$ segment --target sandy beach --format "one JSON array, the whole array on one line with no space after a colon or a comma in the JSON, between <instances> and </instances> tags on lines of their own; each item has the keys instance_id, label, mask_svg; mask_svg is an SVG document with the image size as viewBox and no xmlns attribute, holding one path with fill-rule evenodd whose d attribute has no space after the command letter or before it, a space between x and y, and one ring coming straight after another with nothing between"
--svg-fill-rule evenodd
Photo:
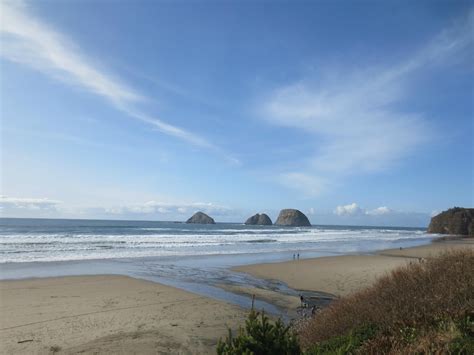
<instances>
[{"instance_id":1,"label":"sandy beach","mask_svg":"<svg viewBox=\"0 0 474 355\"><path fill-rule=\"evenodd\" d=\"M293 289L325 292L340 297L371 285L378 277L397 267L419 258L430 258L448 250L456 250L466 248L474 249L474 239L453 240L434 242L430 244L406 249L384 250L372 255L354 255L334 256L275 263L248 265L232 268L236 271L247 273L259 278L282 281ZM246 293L252 293L253 289L247 289Z\"/></svg>"},{"instance_id":2,"label":"sandy beach","mask_svg":"<svg viewBox=\"0 0 474 355\"><path fill-rule=\"evenodd\" d=\"M49 354L53 353L80 354L166 354L170 353L189 354L214 353L218 338L226 336L228 327L235 329L242 325L247 314L247 310L228 303L160 284L124 276L99 275L95 276L77 276L5 281L0 281L0 314L1 354ZM343 296L370 285L377 277L397 267L413 261L418 262L418 258L429 258L447 250L474 248L474 239L437 242L413 248L386 250L370 255L352 255L325 257L284 262L251 265L236 267L235 271L248 273L259 278L282 281L295 290L317 291L337 296ZM250 295L255 293L256 298L276 305L290 318L294 317L299 301L298 296L279 293L277 289L267 289L233 285L221 285L221 287L238 294Z\"/></svg>"},{"instance_id":3,"label":"sandy beach","mask_svg":"<svg viewBox=\"0 0 474 355\"><path fill-rule=\"evenodd\" d=\"M214 353L216 344L219 338L227 335L227 327L236 328L242 323L248 312L236 306L174 288L155 283L122 276L110 276L106 275L36 279L0 282L0 310L1 318L0 331L1 337L0 354L48 354L52 353L111 354L169 354Z\"/></svg>"}]
</instances>

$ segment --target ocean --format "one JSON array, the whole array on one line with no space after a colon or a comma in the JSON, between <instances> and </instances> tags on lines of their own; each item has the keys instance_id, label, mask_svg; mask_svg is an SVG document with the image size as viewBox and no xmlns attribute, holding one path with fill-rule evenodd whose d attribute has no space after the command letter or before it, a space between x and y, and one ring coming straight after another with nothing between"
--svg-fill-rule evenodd
<instances>
[{"instance_id":1,"label":"ocean","mask_svg":"<svg viewBox=\"0 0 474 355\"><path fill-rule=\"evenodd\" d=\"M424 229L406 228L343 226L284 227L274 226L248 226L241 224L232 224L198 225L173 222L86 220L37 219L0 219L0 263L40 262L151 257L252 254L283 253L300 253L304 256L307 252L348 253L358 252L363 253L381 249L415 245L426 242L433 237L426 234Z\"/></svg>"},{"instance_id":2,"label":"ocean","mask_svg":"<svg viewBox=\"0 0 474 355\"><path fill-rule=\"evenodd\" d=\"M197 225L173 222L92 220L34 219L16 219L2 218L0 222L0 279L9 279L90 274L121 274L158 282L241 305L249 305L248 298L222 290L217 286L221 284L243 285L267 288L289 294L297 294L297 290L289 289L286 285L274 283L231 271L229 267L246 264L292 260L293 256L299 254L301 258L348 254L367 254L383 249L415 246L429 243L435 236L420 228L345 226L280 227L276 226L247 226L242 224L220 223L213 225ZM273 305L261 303L262 307L271 312L278 313Z\"/></svg>"}]
</instances>

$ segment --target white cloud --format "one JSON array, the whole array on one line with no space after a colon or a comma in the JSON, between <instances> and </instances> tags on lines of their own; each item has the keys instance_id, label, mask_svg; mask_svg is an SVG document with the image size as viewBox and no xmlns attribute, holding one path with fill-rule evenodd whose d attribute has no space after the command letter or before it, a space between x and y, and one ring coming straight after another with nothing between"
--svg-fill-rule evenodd
<instances>
[{"instance_id":1,"label":"white cloud","mask_svg":"<svg viewBox=\"0 0 474 355\"><path fill-rule=\"evenodd\" d=\"M61 203L61 201L48 199L49 198L24 198L8 197L2 195L0 198L0 209L5 210L11 211L18 210L49 210L56 209L57 205Z\"/></svg>"},{"instance_id":2,"label":"white cloud","mask_svg":"<svg viewBox=\"0 0 474 355\"><path fill-rule=\"evenodd\" d=\"M8 60L26 65L43 72L55 78L86 90L107 99L117 109L136 119L143 121L153 126L163 133L180 139L197 146L219 150L202 137L139 111L131 108L132 104L148 99L114 77L87 58L71 40L34 17L28 10L28 6L24 4L6 1L0 1L1 22L0 29L2 45L0 47L0 54Z\"/></svg>"},{"instance_id":3,"label":"white cloud","mask_svg":"<svg viewBox=\"0 0 474 355\"><path fill-rule=\"evenodd\" d=\"M347 205L337 206L334 212L336 215L343 216L360 216L364 215L371 216L379 216L393 214L397 212L385 206L383 206L370 210L365 209L360 207L357 203L353 203Z\"/></svg>"},{"instance_id":4,"label":"white cloud","mask_svg":"<svg viewBox=\"0 0 474 355\"><path fill-rule=\"evenodd\" d=\"M386 169L412 153L419 146L429 140L432 133L431 129L422 113L403 110L396 106L407 99L414 75L428 67L458 60L462 52L473 48L472 25L474 11L471 11L467 20L463 20L451 28L442 32L408 59L397 64L389 66L362 70L358 68L345 68L329 78L322 78L317 82L307 79L273 90L258 109L266 121L274 125L299 129L310 135L315 143L312 150L300 163L301 167L294 172L280 171L278 180L284 184L316 195L325 190L329 185L320 183L326 181L336 182L352 174L369 173ZM302 183L289 184L292 179Z\"/></svg>"},{"instance_id":5,"label":"white cloud","mask_svg":"<svg viewBox=\"0 0 474 355\"><path fill-rule=\"evenodd\" d=\"M366 211L366 214L371 215L384 215L389 214L395 211L387 207L383 206L382 207L374 208L376 209Z\"/></svg>"},{"instance_id":6,"label":"white cloud","mask_svg":"<svg viewBox=\"0 0 474 355\"><path fill-rule=\"evenodd\" d=\"M365 211L359 207L356 203L340 206L337 206L334 212L336 214L340 216L348 215L350 216L361 215L365 214Z\"/></svg>"}]
</instances>

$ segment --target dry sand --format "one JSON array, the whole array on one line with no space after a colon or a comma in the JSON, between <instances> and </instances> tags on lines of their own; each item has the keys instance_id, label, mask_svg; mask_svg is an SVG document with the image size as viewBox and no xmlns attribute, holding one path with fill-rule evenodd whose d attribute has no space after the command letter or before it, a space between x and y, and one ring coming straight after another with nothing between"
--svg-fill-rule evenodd
<instances>
[{"instance_id":1,"label":"dry sand","mask_svg":"<svg viewBox=\"0 0 474 355\"><path fill-rule=\"evenodd\" d=\"M242 324L248 313L239 307L174 288L155 283L122 276L110 276L106 275L37 279L0 282L0 354L44 354L55 353L108 354L180 354L197 353L201 354L214 353L217 340L227 334L227 327L236 328Z\"/></svg>"},{"instance_id":2,"label":"dry sand","mask_svg":"<svg viewBox=\"0 0 474 355\"><path fill-rule=\"evenodd\" d=\"M293 289L313 291L320 291L332 294L336 296L343 296L371 285L378 277L397 267L413 261L417 262L419 258L429 258L447 250L453 250L465 248L474 249L474 239L468 239L437 242L428 245L411 248L391 250L386 250L374 255L358 255L334 256L275 263L249 265L232 268L236 271L244 272L263 279L276 280L284 282ZM246 292L251 293L252 289Z\"/></svg>"}]
</instances>

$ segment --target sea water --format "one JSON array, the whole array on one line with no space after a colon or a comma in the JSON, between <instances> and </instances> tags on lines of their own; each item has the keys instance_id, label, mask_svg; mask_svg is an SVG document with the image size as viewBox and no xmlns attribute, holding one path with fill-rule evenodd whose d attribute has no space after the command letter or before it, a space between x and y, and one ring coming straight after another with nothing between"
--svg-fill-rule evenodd
<instances>
[{"instance_id":1,"label":"sea water","mask_svg":"<svg viewBox=\"0 0 474 355\"><path fill-rule=\"evenodd\" d=\"M141 278L181 288L190 291L245 306L250 304L248 298L228 292L216 286L226 284L270 289L296 296L299 291L291 289L281 283L257 279L249 275L233 272L229 268L233 266L256 263L286 261L298 256L302 258L347 254L367 254L383 249L415 246L429 243L435 236L427 233L423 228L343 226L316 226L306 227L250 226L241 224L223 223L212 225L199 225L174 222L38 219L5 219L0 219L0 279L19 279L24 278L92 274L118 274ZM271 312L278 313L274 306L261 302L256 305Z\"/></svg>"},{"instance_id":2,"label":"sea water","mask_svg":"<svg viewBox=\"0 0 474 355\"><path fill-rule=\"evenodd\" d=\"M335 226L290 227L268 226L248 226L241 224L230 224L200 225L169 222L84 220L38 219L0 219L0 263L40 262L103 259L180 256L248 254L277 253L299 253L303 255L310 251L337 253L368 252L380 249L415 245L427 242L432 236L426 234L424 229L410 228L391 228Z\"/></svg>"}]
</instances>

